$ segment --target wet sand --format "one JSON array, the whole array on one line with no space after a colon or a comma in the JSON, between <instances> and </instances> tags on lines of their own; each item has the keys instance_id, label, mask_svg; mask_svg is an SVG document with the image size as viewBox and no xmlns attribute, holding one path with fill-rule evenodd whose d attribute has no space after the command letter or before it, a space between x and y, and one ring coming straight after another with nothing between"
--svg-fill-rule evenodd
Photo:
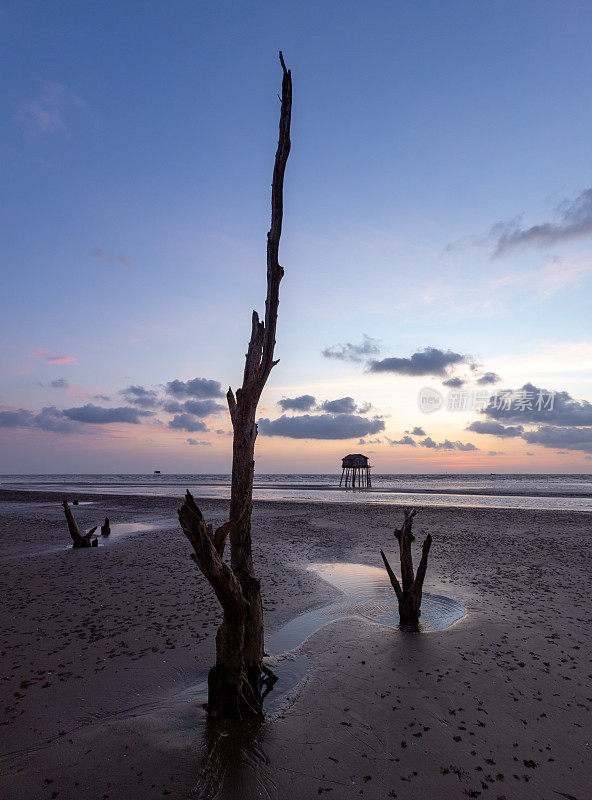
<instances>
[{"instance_id":1,"label":"wet sand","mask_svg":"<svg viewBox=\"0 0 592 800\"><path fill-rule=\"evenodd\" d=\"M418 544L429 530L434 537L425 591L454 598L468 610L467 616L447 630L411 635L357 617L331 623L308 638L298 652L308 655L311 671L290 702L247 735L230 728L226 737L206 733L199 682L211 662L219 615L216 602L189 556L190 548L176 524L176 502L168 498L78 495L91 504L72 507L80 526L87 530L108 515L113 522L153 525L154 529L115 533L97 549L72 551L58 494L0 492L0 552L3 732L0 759L0 795L11 800L188 798L209 795L222 798L284 800L371 798L588 798L592 796L590 581L592 562L591 515L481 509L423 509L416 519ZM313 562L349 562L380 566L379 548L396 554L392 530L402 511L384 506L258 502L254 514L255 561L261 580L269 634L299 614L337 600L341 593L305 567ZM222 523L228 503L206 499L201 505L209 521ZM202 772L202 758L214 742L214 753L207 762L213 780Z\"/></svg>"}]
</instances>

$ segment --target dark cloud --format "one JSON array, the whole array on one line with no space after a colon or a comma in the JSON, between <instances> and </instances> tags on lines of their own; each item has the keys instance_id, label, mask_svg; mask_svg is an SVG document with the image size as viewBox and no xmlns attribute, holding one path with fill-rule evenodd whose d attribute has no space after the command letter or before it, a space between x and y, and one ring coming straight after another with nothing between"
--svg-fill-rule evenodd
<instances>
[{"instance_id":1,"label":"dark cloud","mask_svg":"<svg viewBox=\"0 0 592 800\"><path fill-rule=\"evenodd\" d=\"M400 445L408 445L414 447L418 446L417 445L414 439L409 435L405 435L399 440L394 440L386 438L391 446Z\"/></svg>"},{"instance_id":2,"label":"dark cloud","mask_svg":"<svg viewBox=\"0 0 592 800\"><path fill-rule=\"evenodd\" d=\"M350 439L378 433L386 428L384 422L379 419L371 419L351 414L321 414L319 415L303 415L290 417L283 415L279 418L274 420L263 418L258 420L259 432L265 436L282 436L297 439Z\"/></svg>"},{"instance_id":3,"label":"dark cloud","mask_svg":"<svg viewBox=\"0 0 592 800\"><path fill-rule=\"evenodd\" d=\"M0 428L30 427L34 416L31 412L24 409L20 409L16 411L6 411L0 412Z\"/></svg>"},{"instance_id":4,"label":"dark cloud","mask_svg":"<svg viewBox=\"0 0 592 800\"><path fill-rule=\"evenodd\" d=\"M106 408L94 405L89 403L83 406L70 408L63 411L64 416L74 421L91 424L101 424L120 423L139 424L144 417L152 416L153 412L138 409L131 407L122 407Z\"/></svg>"},{"instance_id":5,"label":"dark cloud","mask_svg":"<svg viewBox=\"0 0 592 800\"><path fill-rule=\"evenodd\" d=\"M467 382L459 377L453 377L443 381L443 385L452 388L461 388Z\"/></svg>"},{"instance_id":6,"label":"dark cloud","mask_svg":"<svg viewBox=\"0 0 592 800\"><path fill-rule=\"evenodd\" d=\"M64 413L53 406L44 407L37 415L23 408L13 412L0 412L0 428L37 428L45 431L67 433L75 432L80 429L75 422L65 417Z\"/></svg>"},{"instance_id":7,"label":"dark cloud","mask_svg":"<svg viewBox=\"0 0 592 800\"><path fill-rule=\"evenodd\" d=\"M426 434L423 428L418 426L417 426L412 429L411 434L411 435L416 436L425 436Z\"/></svg>"},{"instance_id":8,"label":"dark cloud","mask_svg":"<svg viewBox=\"0 0 592 800\"><path fill-rule=\"evenodd\" d=\"M357 345L353 344L349 342L336 344L322 350L322 355L327 358L357 362L361 362L370 356L380 354L380 347L378 341L364 334L362 343Z\"/></svg>"},{"instance_id":9,"label":"dark cloud","mask_svg":"<svg viewBox=\"0 0 592 800\"><path fill-rule=\"evenodd\" d=\"M408 376L445 376L450 367L466 362L467 357L449 350L445 351L432 347L428 347L415 353L409 358L401 358L393 357L383 359L379 361L373 360L369 361L369 369L373 372L388 372Z\"/></svg>"},{"instance_id":10,"label":"dark cloud","mask_svg":"<svg viewBox=\"0 0 592 800\"><path fill-rule=\"evenodd\" d=\"M574 201L565 201L558 210L558 218L556 222L548 222L524 228L516 221L499 223L491 229L491 233L496 239L494 256L500 256L518 245L549 245L592 234L592 187L583 190Z\"/></svg>"},{"instance_id":11,"label":"dark cloud","mask_svg":"<svg viewBox=\"0 0 592 800\"><path fill-rule=\"evenodd\" d=\"M187 412L199 417L205 417L216 413L221 410L224 410L225 406L212 400L188 400L183 404L184 408Z\"/></svg>"},{"instance_id":12,"label":"dark cloud","mask_svg":"<svg viewBox=\"0 0 592 800\"><path fill-rule=\"evenodd\" d=\"M184 408L184 404L176 400L165 400L161 402L161 406L165 412L172 414L181 413L185 410Z\"/></svg>"},{"instance_id":13,"label":"dark cloud","mask_svg":"<svg viewBox=\"0 0 592 800\"><path fill-rule=\"evenodd\" d=\"M357 405L352 397L345 397L332 400L324 401L321 406L322 410L332 414L351 414L355 413L357 409Z\"/></svg>"},{"instance_id":14,"label":"dark cloud","mask_svg":"<svg viewBox=\"0 0 592 800\"><path fill-rule=\"evenodd\" d=\"M69 384L65 378L57 378L59 379L55 379L50 382L50 386L54 388L68 388Z\"/></svg>"},{"instance_id":15,"label":"dark cloud","mask_svg":"<svg viewBox=\"0 0 592 800\"><path fill-rule=\"evenodd\" d=\"M110 399L110 397L104 394L97 394L93 396L93 399L107 401L111 400Z\"/></svg>"},{"instance_id":16,"label":"dark cloud","mask_svg":"<svg viewBox=\"0 0 592 800\"><path fill-rule=\"evenodd\" d=\"M204 422L187 413L183 413L175 416L168 424L169 429L182 430L189 432L208 432L209 429Z\"/></svg>"},{"instance_id":17,"label":"dark cloud","mask_svg":"<svg viewBox=\"0 0 592 800\"><path fill-rule=\"evenodd\" d=\"M278 401L278 405L285 411L291 410L298 411L310 411L316 404L316 397L307 394L291 398L284 398Z\"/></svg>"},{"instance_id":18,"label":"dark cloud","mask_svg":"<svg viewBox=\"0 0 592 800\"><path fill-rule=\"evenodd\" d=\"M160 404L165 412L173 414L181 414L185 412L198 417L206 417L219 411L226 407L212 400L188 400L181 403L176 400L165 400Z\"/></svg>"},{"instance_id":19,"label":"dark cloud","mask_svg":"<svg viewBox=\"0 0 592 800\"><path fill-rule=\"evenodd\" d=\"M592 428L570 427L566 427L548 425L539 427L536 431L529 431L522 434L525 441L531 444L537 444L549 448L563 448L569 450L583 451L588 453L592 453Z\"/></svg>"},{"instance_id":20,"label":"dark cloud","mask_svg":"<svg viewBox=\"0 0 592 800\"><path fill-rule=\"evenodd\" d=\"M480 449L471 443L463 443L459 441L453 442L447 439L440 443L435 442L431 437L428 437L419 443L422 447L439 450L446 450L453 451L451 450L466 451L474 451Z\"/></svg>"},{"instance_id":21,"label":"dark cloud","mask_svg":"<svg viewBox=\"0 0 592 800\"><path fill-rule=\"evenodd\" d=\"M223 397L224 393L222 391L220 382L203 378L195 378L185 382L176 379L166 384L166 392L174 397L179 398L186 397L186 398L209 399Z\"/></svg>"},{"instance_id":22,"label":"dark cloud","mask_svg":"<svg viewBox=\"0 0 592 800\"><path fill-rule=\"evenodd\" d=\"M148 390L142 386L138 385L131 385L119 392L128 402L143 408L155 408L158 399L156 391L152 390Z\"/></svg>"},{"instance_id":23,"label":"dark cloud","mask_svg":"<svg viewBox=\"0 0 592 800\"><path fill-rule=\"evenodd\" d=\"M487 372L477 379L476 383L480 385L489 385L497 383L501 380L500 376L493 372Z\"/></svg>"},{"instance_id":24,"label":"dark cloud","mask_svg":"<svg viewBox=\"0 0 592 800\"><path fill-rule=\"evenodd\" d=\"M564 426L583 426L592 425L592 404L585 400L576 400L566 391L557 392L539 388L530 383L526 383L519 391L503 390L492 396L487 406L481 413L489 417L500 421L517 422L522 424L543 422L549 424Z\"/></svg>"},{"instance_id":25,"label":"dark cloud","mask_svg":"<svg viewBox=\"0 0 592 800\"><path fill-rule=\"evenodd\" d=\"M186 444L194 446L211 446L211 443L207 441L199 441L192 438L187 438L186 440Z\"/></svg>"},{"instance_id":26,"label":"dark cloud","mask_svg":"<svg viewBox=\"0 0 592 800\"><path fill-rule=\"evenodd\" d=\"M505 426L498 422L488 421L475 421L468 426L467 430L475 433L493 435L502 438L512 438L521 436L524 431L523 425L511 426Z\"/></svg>"},{"instance_id":27,"label":"dark cloud","mask_svg":"<svg viewBox=\"0 0 592 800\"><path fill-rule=\"evenodd\" d=\"M35 416L34 421L35 426L45 431L67 433L71 433L80 429L76 422L66 417L64 413L53 406L49 406L42 409L40 413Z\"/></svg>"}]
</instances>

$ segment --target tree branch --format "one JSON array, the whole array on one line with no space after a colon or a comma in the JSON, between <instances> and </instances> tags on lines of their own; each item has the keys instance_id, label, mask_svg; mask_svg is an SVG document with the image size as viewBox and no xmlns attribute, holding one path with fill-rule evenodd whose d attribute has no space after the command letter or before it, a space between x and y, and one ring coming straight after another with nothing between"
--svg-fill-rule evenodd
<instances>
[{"instance_id":1,"label":"tree branch","mask_svg":"<svg viewBox=\"0 0 592 800\"><path fill-rule=\"evenodd\" d=\"M380 552L387 572L390 580L399 602L403 602L403 593L398 580L391 567L386 557L385 553L381 550Z\"/></svg>"}]
</instances>

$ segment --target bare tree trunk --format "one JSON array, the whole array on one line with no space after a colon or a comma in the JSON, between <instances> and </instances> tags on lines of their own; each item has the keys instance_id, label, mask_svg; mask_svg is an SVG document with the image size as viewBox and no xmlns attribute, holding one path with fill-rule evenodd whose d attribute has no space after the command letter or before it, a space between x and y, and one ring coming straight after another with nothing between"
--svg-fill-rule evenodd
<instances>
[{"instance_id":1,"label":"bare tree trunk","mask_svg":"<svg viewBox=\"0 0 592 800\"><path fill-rule=\"evenodd\" d=\"M412 533L412 523L417 511L414 509L410 512L405 509L405 516L402 528L394 533L399 545L401 572L401 584L399 582L382 550L380 552L390 580L398 600L400 621L401 625L415 627L418 623L421 612L422 589L427 568L428 556L432 541L432 537L429 533L422 546L422 554L419 566L415 575L414 574L411 545L415 538Z\"/></svg>"},{"instance_id":2,"label":"bare tree trunk","mask_svg":"<svg viewBox=\"0 0 592 800\"><path fill-rule=\"evenodd\" d=\"M255 574L252 557L251 525L255 443L257 435L256 415L259 399L272 368L278 362L273 360L279 300L279 285L284 273L278 259L283 213L283 185L285 168L290 150L290 131L292 92L291 74L279 52L283 73L279 137L273 173L271 227L267 236L267 294L264 321L260 321L257 312L253 311L251 336L247 352L242 386L235 393L229 388L227 398L233 429L233 455L229 522L214 532L205 522L191 495L187 493L185 503L178 513L182 528L193 545L196 563L212 586L223 608L224 617L216 638L217 660L209 675L209 693L208 710L211 716L240 717L261 713L264 686L275 679L263 665L264 645L263 614L259 581ZM222 561L226 537L230 539L231 563L230 568Z\"/></svg>"},{"instance_id":3,"label":"bare tree trunk","mask_svg":"<svg viewBox=\"0 0 592 800\"><path fill-rule=\"evenodd\" d=\"M98 541L96 538L92 538L97 526L91 529L88 533L83 535L80 531L70 508L69 507L67 499L64 499L62 503L64 510L69 531L73 541L73 548L90 547L94 547L98 546Z\"/></svg>"}]
</instances>

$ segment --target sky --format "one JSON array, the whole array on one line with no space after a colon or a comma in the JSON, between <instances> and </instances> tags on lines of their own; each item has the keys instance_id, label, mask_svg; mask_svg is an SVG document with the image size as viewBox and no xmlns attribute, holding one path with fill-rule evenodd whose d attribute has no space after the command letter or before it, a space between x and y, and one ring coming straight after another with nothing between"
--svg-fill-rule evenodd
<instances>
[{"instance_id":1,"label":"sky","mask_svg":"<svg viewBox=\"0 0 592 800\"><path fill-rule=\"evenodd\" d=\"M281 88L280 48L293 75L292 149L286 170L281 290L275 366L261 400L256 454L258 472L336 472L345 453L365 452L378 473L491 472L591 472L592 462L592 180L590 134L592 127L592 7L586 2L306 2L0 2L2 154L0 172L0 473L230 472L232 437L224 392L240 385L252 310L264 311L266 237Z\"/></svg>"}]
</instances>

